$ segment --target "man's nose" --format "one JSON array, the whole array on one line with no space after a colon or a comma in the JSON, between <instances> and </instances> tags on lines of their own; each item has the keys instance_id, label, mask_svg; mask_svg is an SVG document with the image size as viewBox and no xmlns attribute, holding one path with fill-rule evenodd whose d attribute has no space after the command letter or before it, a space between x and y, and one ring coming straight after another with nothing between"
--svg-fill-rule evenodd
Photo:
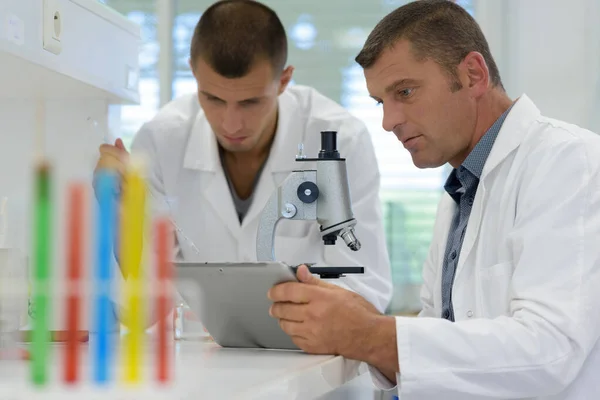
<instances>
[{"instance_id":1,"label":"man's nose","mask_svg":"<svg viewBox=\"0 0 600 400\"><path fill-rule=\"evenodd\" d=\"M228 105L224 113L223 118L222 127L227 134L233 134L241 130L243 125L242 121L242 117L240 112L237 107Z\"/></svg>"},{"instance_id":2,"label":"man's nose","mask_svg":"<svg viewBox=\"0 0 600 400\"><path fill-rule=\"evenodd\" d=\"M406 121L406 116L403 109L402 105L397 105L393 104L387 105L384 102L383 107L383 113L382 126L384 130L388 132L392 132L396 127L403 125Z\"/></svg>"}]
</instances>

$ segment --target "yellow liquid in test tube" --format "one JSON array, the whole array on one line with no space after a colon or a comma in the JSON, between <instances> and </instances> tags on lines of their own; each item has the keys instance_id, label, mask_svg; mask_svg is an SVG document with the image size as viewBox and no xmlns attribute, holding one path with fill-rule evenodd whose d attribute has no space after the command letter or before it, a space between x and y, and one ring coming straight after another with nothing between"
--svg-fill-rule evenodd
<instances>
[{"instance_id":1,"label":"yellow liquid in test tube","mask_svg":"<svg viewBox=\"0 0 600 400\"><path fill-rule=\"evenodd\" d=\"M129 383L138 383L141 378L141 356L143 348L144 323L143 318L144 311L142 279L143 280L142 257L146 187L142 175L142 164L133 160L124 178L122 205L120 260L126 282L124 286L124 292L126 308L124 318L124 322L129 331L124 338L123 354L124 366L124 380Z\"/></svg>"}]
</instances>

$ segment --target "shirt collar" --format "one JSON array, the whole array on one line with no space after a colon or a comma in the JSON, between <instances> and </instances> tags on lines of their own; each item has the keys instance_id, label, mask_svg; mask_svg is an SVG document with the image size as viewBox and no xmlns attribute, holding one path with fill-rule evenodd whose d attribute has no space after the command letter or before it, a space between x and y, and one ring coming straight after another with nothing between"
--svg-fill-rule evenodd
<instances>
[{"instance_id":1,"label":"shirt collar","mask_svg":"<svg viewBox=\"0 0 600 400\"><path fill-rule=\"evenodd\" d=\"M456 169L453 169L448 177L444 186L445 191L458 203L460 199L461 195L462 184L458 178Z\"/></svg>"},{"instance_id":2,"label":"shirt collar","mask_svg":"<svg viewBox=\"0 0 600 400\"><path fill-rule=\"evenodd\" d=\"M483 168L504 121L512 106L511 106L502 114L486 132L466 158L462 165L472 174L478 179L480 179Z\"/></svg>"},{"instance_id":3,"label":"shirt collar","mask_svg":"<svg viewBox=\"0 0 600 400\"><path fill-rule=\"evenodd\" d=\"M486 132L466 158L462 165L462 169L461 174L458 174L457 169L453 169L446 182L444 188L452 198L456 200L460 198L462 187L463 189L462 177L464 177L464 173L470 173L479 181L483 168L504 121L512 108L512 104L494 123Z\"/></svg>"}]
</instances>

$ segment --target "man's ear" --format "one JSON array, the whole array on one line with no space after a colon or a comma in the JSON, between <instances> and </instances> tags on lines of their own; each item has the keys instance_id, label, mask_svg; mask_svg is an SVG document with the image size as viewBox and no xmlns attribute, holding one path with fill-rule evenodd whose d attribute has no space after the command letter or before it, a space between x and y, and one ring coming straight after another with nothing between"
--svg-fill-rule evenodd
<instances>
[{"instance_id":1,"label":"man's ear","mask_svg":"<svg viewBox=\"0 0 600 400\"><path fill-rule=\"evenodd\" d=\"M289 66L285 68L281 74L279 83L279 87L278 94L280 94L284 92L292 78L294 68L293 66Z\"/></svg>"},{"instance_id":2,"label":"man's ear","mask_svg":"<svg viewBox=\"0 0 600 400\"><path fill-rule=\"evenodd\" d=\"M477 98L484 94L488 89L490 82L489 70L486 62L483 56L477 52L470 52L465 58L462 64L467 76L468 89L473 92L473 96Z\"/></svg>"}]
</instances>

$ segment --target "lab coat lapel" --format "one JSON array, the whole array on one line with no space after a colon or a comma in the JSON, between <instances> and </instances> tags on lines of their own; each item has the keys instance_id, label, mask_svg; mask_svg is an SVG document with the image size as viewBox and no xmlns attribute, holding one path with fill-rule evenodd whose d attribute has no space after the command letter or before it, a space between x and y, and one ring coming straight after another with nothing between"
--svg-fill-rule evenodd
<instances>
[{"instance_id":1,"label":"lab coat lapel","mask_svg":"<svg viewBox=\"0 0 600 400\"><path fill-rule=\"evenodd\" d=\"M304 123L301 116L296 113L301 108L296 104L296 100L289 94L285 92L279 97L278 106L278 121L276 133L268 159L254 192L254 198L246 216L243 221L242 228L247 226L259 218L270 197L274 194L277 188L294 169L299 169L298 163L294 160L298 149L298 145L302 140L302 135L304 131Z\"/></svg>"},{"instance_id":2,"label":"lab coat lapel","mask_svg":"<svg viewBox=\"0 0 600 400\"><path fill-rule=\"evenodd\" d=\"M180 196L180 199L185 199L189 204L184 204L186 210L194 210L201 206L201 196L205 198L212 208L214 212L228 229L234 237L238 237L240 230L240 225L231 194L220 160L217 141L208 122L201 111L193 126L184 158L184 175L181 177L179 187L186 186L181 189L196 195L192 196Z\"/></svg>"},{"instance_id":3,"label":"lab coat lapel","mask_svg":"<svg viewBox=\"0 0 600 400\"><path fill-rule=\"evenodd\" d=\"M455 276L455 281L466 262L469 258L479 235L479 231L487 199L486 194L486 186L491 176L491 172L505 160L511 152L518 148L529 125L539 116L540 112L534 104L526 95L522 95L516 102L507 116L498 135L493 147L484 166L481 177L480 182L470 215Z\"/></svg>"}]
</instances>

